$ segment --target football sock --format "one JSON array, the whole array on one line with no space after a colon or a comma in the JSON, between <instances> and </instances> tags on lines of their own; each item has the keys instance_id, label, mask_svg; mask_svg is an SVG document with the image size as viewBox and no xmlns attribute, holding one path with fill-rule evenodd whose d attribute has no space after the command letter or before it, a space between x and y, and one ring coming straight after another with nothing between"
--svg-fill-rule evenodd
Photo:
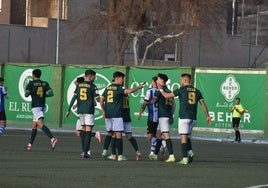
<instances>
[{"instance_id":1,"label":"football sock","mask_svg":"<svg viewBox=\"0 0 268 188\"><path fill-rule=\"evenodd\" d=\"M139 150L137 142L135 138L133 137L132 136L129 140L133 147L136 152Z\"/></svg>"},{"instance_id":2,"label":"football sock","mask_svg":"<svg viewBox=\"0 0 268 188\"><path fill-rule=\"evenodd\" d=\"M183 158L187 157L188 152L187 147L187 143L182 143L181 145L181 149Z\"/></svg>"},{"instance_id":3,"label":"football sock","mask_svg":"<svg viewBox=\"0 0 268 188\"><path fill-rule=\"evenodd\" d=\"M151 154L154 154L156 146L157 138L155 137L154 136L151 140Z\"/></svg>"},{"instance_id":4,"label":"football sock","mask_svg":"<svg viewBox=\"0 0 268 188\"><path fill-rule=\"evenodd\" d=\"M116 138L114 137L112 137L111 142L111 151L112 153L111 152L112 155L116 155Z\"/></svg>"},{"instance_id":5,"label":"football sock","mask_svg":"<svg viewBox=\"0 0 268 188\"><path fill-rule=\"evenodd\" d=\"M91 131L86 131L85 133L84 146L84 150L82 151L86 152L90 149L89 148L91 140Z\"/></svg>"},{"instance_id":6,"label":"football sock","mask_svg":"<svg viewBox=\"0 0 268 188\"><path fill-rule=\"evenodd\" d=\"M241 137L239 129L237 132L237 139L238 137L237 141L241 141Z\"/></svg>"},{"instance_id":7,"label":"football sock","mask_svg":"<svg viewBox=\"0 0 268 188\"><path fill-rule=\"evenodd\" d=\"M122 138L116 138L116 146L118 151L118 155L122 155L123 153L123 143Z\"/></svg>"},{"instance_id":8,"label":"football sock","mask_svg":"<svg viewBox=\"0 0 268 188\"><path fill-rule=\"evenodd\" d=\"M171 155L173 154L173 145L171 139L170 138L166 140L166 145L170 156Z\"/></svg>"},{"instance_id":9,"label":"football sock","mask_svg":"<svg viewBox=\"0 0 268 188\"><path fill-rule=\"evenodd\" d=\"M103 148L104 150L108 150L108 148L110 144L112 136L106 135L104 142Z\"/></svg>"},{"instance_id":10,"label":"football sock","mask_svg":"<svg viewBox=\"0 0 268 188\"><path fill-rule=\"evenodd\" d=\"M37 129L32 129L30 141L30 142L28 143L33 144L37 134Z\"/></svg>"},{"instance_id":11,"label":"football sock","mask_svg":"<svg viewBox=\"0 0 268 188\"><path fill-rule=\"evenodd\" d=\"M53 138L53 136L49 129L44 125L43 125L42 129L47 136L51 139Z\"/></svg>"},{"instance_id":12,"label":"football sock","mask_svg":"<svg viewBox=\"0 0 268 188\"><path fill-rule=\"evenodd\" d=\"M162 144L162 140L161 139L157 139L156 144L156 146L154 154L158 155L160 148Z\"/></svg>"},{"instance_id":13,"label":"football sock","mask_svg":"<svg viewBox=\"0 0 268 188\"><path fill-rule=\"evenodd\" d=\"M191 139L189 138L187 138L187 151L188 151L192 150L192 146Z\"/></svg>"},{"instance_id":14,"label":"football sock","mask_svg":"<svg viewBox=\"0 0 268 188\"><path fill-rule=\"evenodd\" d=\"M3 134L5 130L5 126L1 125L0 126L0 136L3 135Z\"/></svg>"},{"instance_id":15,"label":"football sock","mask_svg":"<svg viewBox=\"0 0 268 188\"><path fill-rule=\"evenodd\" d=\"M85 131L81 130L80 135L81 141L82 151L85 152L84 150L85 148L85 142L84 142L86 134Z\"/></svg>"},{"instance_id":16,"label":"football sock","mask_svg":"<svg viewBox=\"0 0 268 188\"><path fill-rule=\"evenodd\" d=\"M91 137L95 137L96 133L95 132L91 132Z\"/></svg>"}]
</instances>

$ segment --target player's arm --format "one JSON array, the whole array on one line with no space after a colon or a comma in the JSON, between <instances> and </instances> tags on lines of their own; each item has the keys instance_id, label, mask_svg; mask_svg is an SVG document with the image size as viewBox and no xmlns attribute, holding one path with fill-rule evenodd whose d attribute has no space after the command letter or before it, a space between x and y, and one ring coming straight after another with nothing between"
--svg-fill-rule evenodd
<instances>
[{"instance_id":1,"label":"player's arm","mask_svg":"<svg viewBox=\"0 0 268 188\"><path fill-rule=\"evenodd\" d=\"M168 93L166 92L162 89L158 90L160 91L162 95L166 98L171 98L175 97L174 93Z\"/></svg>"},{"instance_id":2,"label":"player's arm","mask_svg":"<svg viewBox=\"0 0 268 188\"><path fill-rule=\"evenodd\" d=\"M73 95L73 96L70 103L67 111L65 116L67 117L65 118L68 118L70 114L71 109L75 101L77 96L75 95Z\"/></svg>"},{"instance_id":3,"label":"player's arm","mask_svg":"<svg viewBox=\"0 0 268 188\"><path fill-rule=\"evenodd\" d=\"M54 96L54 93L52 89L49 89L46 93L46 97L50 97Z\"/></svg>"},{"instance_id":4,"label":"player's arm","mask_svg":"<svg viewBox=\"0 0 268 188\"><path fill-rule=\"evenodd\" d=\"M142 114L144 111L146 107L146 105L149 103L146 101L145 100L141 106L138 116L137 115L138 120L141 118Z\"/></svg>"},{"instance_id":5,"label":"player's arm","mask_svg":"<svg viewBox=\"0 0 268 188\"><path fill-rule=\"evenodd\" d=\"M105 115L105 106L104 108L105 101L105 97L104 96L100 96L100 106L103 113L102 117L103 115L103 118L107 117Z\"/></svg>"},{"instance_id":6,"label":"player's arm","mask_svg":"<svg viewBox=\"0 0 268 188\"><path fill-rule=\"evenodd\" d=\"M130 94L135 92L142 88L144 88L142 87L146 84L145 83L144 81L143 83L141 83L138 87L127 89L124 90L124 94Z\"/></svg>"},{"instance_id":7,"label":"player's arm","mask_svg":"<svg viewBox=\"0 0 268 188\"><path fill-rule=\"evenodd\" d=\"M199 101L204 112L206 116L207 125L208 123L210 126L211 122L211 117L209 115L208 109L206 105L204 100L202 99L199 100Z\"/></svg>"}]
</instances>

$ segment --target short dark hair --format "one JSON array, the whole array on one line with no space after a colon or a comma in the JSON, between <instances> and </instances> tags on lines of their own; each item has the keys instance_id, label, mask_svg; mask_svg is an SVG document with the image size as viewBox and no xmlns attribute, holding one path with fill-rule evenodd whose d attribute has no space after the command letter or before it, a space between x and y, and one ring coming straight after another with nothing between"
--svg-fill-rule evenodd
<instances>
[{"instance_id":1,"label":"short dark hair","mask_svg":"<svg viewBox=\"0 0 268 188\"><path fill-rule=\"evenodd\" d=\"M158 75L157 76L162 79L165 83L168 81L168 76L166 74L158 73Z\"/></svg>"},{"instance_id":2,"label":"short dark hair","mask_svg":"<svg viewBox=\"0 0 268 188\"><path fill-rule=\"evenodd\" d=\"M2 77L0 77L0 82L4 82L4 78Z\"/></svg>"},{"instance_id":3,"label":"short dark hair","mask_svg":"<svg viewBox=\"0 0 268 188\"><path fill-rule=\"evenodd\" d=\"M117 71L113 73L113 78L121 77L125 77L125 74L121 72Z\"/></svg>"},{"instance_id":4,"label":"short dark hair","mask_svg":"<svg viewBox=\"0 0 268 188\"><path fill-rule=\"evenodd\" d=\"M152 77L152 79L155 83L157 80L157 76L153 76L155 77Z\"/></svg>"},{"instance_id":5,"label":"short dark hair","mask_svg":"<svg viewBox=\"0 0 268 188\"><path fill-rule=\"evenodd\" d=\"M32 73L35 77L40 78L42 73L43 72L39 69L36 69L32 71Z\"/></svg>"},{"instance_id":6,"label":"short dark hair","mask_svg":"<svg viewBox=\"0 0 268 188\"><path fill-rule=\"evenodd\" d=\"M239 100L240 103L240 98L238 97L237 96L236 100Z\"/></svg>"},{"instance_id":7,"label":"short dark hair","mask_svg":"<svg viewBox=\"0 0 268 188\"><path fill-rule=\"evenodd\" d=\"M96 72L90 69L89 69L85 71L85 76L91 75L95 76L93 75L96 75Z\"/></svg>"},{"instance_id":8,"label":"short dark hair","mask_svg":"<svg viewBox=\"0 0 268 188\"><path fill-rule=\"evenodd\" d=\"M191 80L191 75L187 73L183 73L182 75L181 73L181 77L188 77L189 80Z\"/></svg>"},{"instance_id":9,"label":"short dark hair","mask_svg":"<svg viewBox=\"0 0 268 188\"><path fill-rule=\"evenodd\" d=\"M85 77L77 77L76 82L79 83L83 83L85 79L83 78Z\"/></svg>"}]
</instances>

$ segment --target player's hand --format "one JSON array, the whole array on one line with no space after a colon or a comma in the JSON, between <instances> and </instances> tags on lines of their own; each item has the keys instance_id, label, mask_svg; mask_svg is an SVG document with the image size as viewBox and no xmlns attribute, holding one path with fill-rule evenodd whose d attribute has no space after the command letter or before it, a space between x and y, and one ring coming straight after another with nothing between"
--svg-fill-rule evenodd
<instances>
[{"instance_id":1,"label":"player's hand","mask_svg":"<svg viewBox=\"0 0 268 188\"><path fill-rule=\"evenodd\" d=\"M209 116L207 116L206 119L208 125L211 125L212 121L211 122L211 117Z\"/></svg>"},{"instance_id":2,"label":"player's hand","mask_svg":"<svg viewBox=\"0 0 268 188\"><path fill-rule=\"evenodd\" d=\"M65 117L68 118L70 114L69 110L68 113L67 111Z\"/></svg>"},{"instance_id":3,"label":"player's hand","mask_svg":"<svg viewBox=\"0 0 268 188\"><path fill-rule=\"evenodd\" d=\"M140 120L141 116L140 112L137 116L137 119Z\"/></svg>"},{"instance_id":4,"label":"player's hand","mask_svg":"<svg viewBox=\"0 0 268 188\"><path fill-rule=\"evenodd\" d=\"M73 110L77 108L77 103L73 105L72 108Z\"/></svg>"},{"instance_id":5,"label":"player's hand","mask_svg":"<svg viewBox=\"0 0 268 188\"><path fill-rule=\"evenodd\" d=\"M146 82L142 82L138 87L140 89L144 87L142 86L144 86Z\"/></svg>"}]
</instances>

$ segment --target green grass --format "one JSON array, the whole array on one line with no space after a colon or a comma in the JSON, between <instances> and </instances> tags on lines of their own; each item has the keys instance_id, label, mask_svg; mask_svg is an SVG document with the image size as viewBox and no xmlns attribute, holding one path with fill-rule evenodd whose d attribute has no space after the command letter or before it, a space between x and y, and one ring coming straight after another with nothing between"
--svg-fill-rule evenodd
<instances>
[{"instance_id":1,"label":"green grass","mask_svg":"<svg viewBox=\"0 0 268 188\"><path fill-rule=\"evenodd\" d=\"M121 162L115 161L105 161L101 158L102 144L99 144L93 137L91 147L93 157L89 159L81 159L80 139L73 133L53 133L59 138L59 142L54 152L50 151L50 145L49 140L43 133L39 131L31 152L25 152L23 147L28 141L30 135L30 131L7 130L4 136L0 137L0 187L6 188L13 187L25 188L38 187L95 187L104 187L110 188L117 187L144 187L148 188L163 187L185 187L189 188L194 187L202 188L215 187L241 188L256 185L268 184L267 174L268 170L268 145L260 144L246 143L236 144L228 142L221 142L193 140L193 145L195 153L195 157L194 162L186 166L180 166L174 163L168 164L162 161L151 161L147 160L147 155L149 151L149 144L146 138L142 137L137 138L138 143L143 154L143 161L135 161L135 152L128 141L124 138L124 153L129 160ZM179 140L173 140L173 145L176 158L179 160L181 156Z\"/></svg>"}]
</instances>

